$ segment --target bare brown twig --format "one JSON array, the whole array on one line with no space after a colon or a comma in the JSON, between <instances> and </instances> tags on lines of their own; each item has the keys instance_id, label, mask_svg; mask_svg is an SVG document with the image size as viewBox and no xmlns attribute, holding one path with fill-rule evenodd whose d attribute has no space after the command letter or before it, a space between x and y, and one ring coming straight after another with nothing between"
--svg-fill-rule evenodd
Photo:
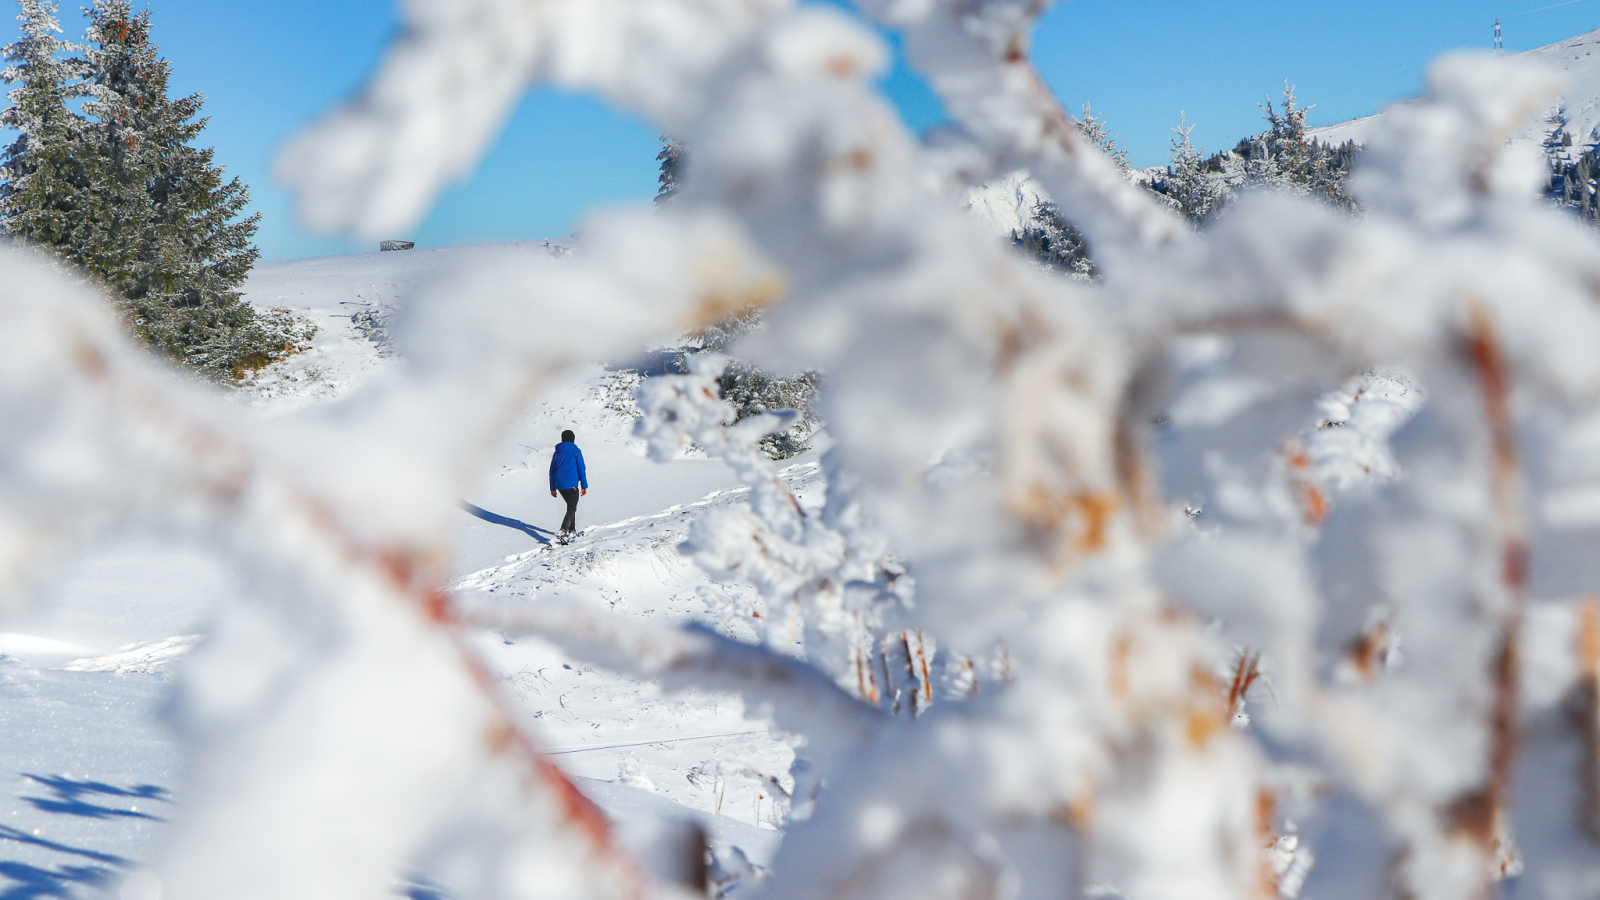
<instances>
[{"instance_id":1,"label":"bare brown twig","mask_svg":"<svg viewBox=\"0 0 1600 900\"><path fill-rule=\"evenodd\" d=\"M1581 777L1584 792L1583 825L1593 839L1600 842L1600 597L1590 595L1581 605L1577 653L1579 664L1578 700L1579 704L1579 724L1584 750Z\"/></svg>"},{"instance_id":2,"label":"bare brown twig","mask_svg":"<svg viewBox=\"0 0 1600 900\"><path fill-rule=\"evenodd\" d=\"M1477 374L1492 453L1491 474L1501 556L1501 587L1504 592L1499 645L1492 662L1491 676L1494 692L1491 716L1490 751L1488 781L1481 792L1459 797L1449 810L1453 825L1479 841L1490 867L1490 877L1497 879L1515 873L1520 867L1511 830L1510 805L1519 740L1520 672L1519 648L1524 614L1528 555L1522 511L1522 485L1510 399L1510 372L1494 323L1482 303L1469 298L1465 350L1468 361Z\"/></svg>"},{"instance_id":3,"label":"bare brown twig","mask_svg":"<svg viewBox=\"0 0 1600 900\"><path fill-rule=\"evenodd\" d=\"M1228 714L1231 719L1239 714L1243 707L1249 691L1260 676L1260 653L1246 648L1240 653L1230 685L1227 698Z\"/></svg>"}]
</instances>

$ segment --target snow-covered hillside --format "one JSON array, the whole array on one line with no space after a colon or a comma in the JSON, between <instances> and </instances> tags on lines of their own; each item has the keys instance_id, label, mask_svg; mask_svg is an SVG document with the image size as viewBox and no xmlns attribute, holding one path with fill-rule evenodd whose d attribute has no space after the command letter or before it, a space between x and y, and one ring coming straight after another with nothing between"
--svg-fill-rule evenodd
<instances>
[{"instance_id":1,"label":"snow-covered hillside","mask_svg":"<svg viewBox=\"0 0 1600 900\"><path fill-rule=\"evenodd\" d=\"M135 871L176 803L182 762L161 713L189 650L201 641L213 605L242 589L235 574L196 549L147 541L110 547L45 585L35 611L11 621L0 643L0 784L0 897L78 896ZM454 569L460 591L591 603L632 617L692 620L746 638L760 602L746 587L715 583L676 551L694 518L746 495L731 470L720 462L692 454L665 464L650 462L632 433L634 375L595 365L571 373L567 384L530 409L462 504ZM731 695L676 695L575 662L544 641L482 633L475 639L538 740L617 823L620 839L649 855L661 818L700 821L719 851L724 878L757 878L757 870L741 870L740 853L759 864L774 852L786 805L773 799L787 790L792 749ZM369 254L261 264L245 288L248 299L261 308L288 307L320 327L311 350L259 374L238 398L264 418L314 414L405 364L384 345L381 321L413 292L505 246ZM587 457L591 488L577 514L585 535L569 547L551 545L563 506L549 496L546 475L550 454L563 428L574 428ZM793 460L781 476L805 503L821 503L820 466L810 454ZM437 895L397 872L397 890L420 898ZM526 243L512 252L560 253L561 246Z\"/></svg>"},{"instance_id":2,"label":"snow-covered hillside","mask_svg":"<svg viewBox=\"0 0 1600 900\"><path fill-rule=\"evenodd\" d=\"M1025 172L1018 171L968 189L962 205L997 235L1007 240L1026 227L1038 203L1049 199L1041 186Z\"/></svg>"},{"instance_id":3,"label":"snow-covered hillside","mask_svg":"<svg viewBox=\"0 0 1600 900\"><path fill-rule=\"evenodd\" d=\"M1563 76L1565 84L1558 99L1515 131L1512 140L1518 142L1540 142L1550 130L1549 116L1560 111L1566 122L1566 129L1572 136L1575 145L1580 147L1600 141L1600 28L1587 33L1513 56L1545 65ZM1388 110L1379 114L1311 130L1310 134L1323 142L1336 145L1349 141L1365 144Z\"/></svg>"},{"instance_id":4,"label":"snow-covered hillside","mask_svg":"<svg viewBox=\"0 0 1600 900\"><path fill-rule=\"evenodd\" d=\"M473 265L475 261L509 252L560 256L569 251L566 242L540 242L372 253L260 263L253 270L244 290L249 300L261 310L279 307L295 310L322 330L310 351L256 375L248 393L259 406L279 412L338 396L383 364L386 353L371 326L380 325L405 297L443 276ZM351 318L365 313L365 324Z\"/></svg>"}]
</instances>

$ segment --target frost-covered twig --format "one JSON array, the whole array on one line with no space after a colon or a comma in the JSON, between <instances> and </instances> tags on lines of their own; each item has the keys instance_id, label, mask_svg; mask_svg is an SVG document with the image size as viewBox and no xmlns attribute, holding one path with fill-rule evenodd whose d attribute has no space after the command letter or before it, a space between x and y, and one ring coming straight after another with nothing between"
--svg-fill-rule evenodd
<instances>
[{"instance_id":1,"label":"frost-covered twig","mask_svg":"<svg viewBox=\"0 0 1600 900\"><path fill-rule=\"evenodd\" d=\"M943 0L916 4L879 0L867 0L858 5L884 23L904 31L909 61L929 79L953 118L996 158L995 169L1002 172L1024 167L1038 179L1088 237L1098 255L1103 255L1114 264L1125 249L1144 249L1182 240L1189 230L1150 195L1129 182L1118 167L1087 139L1034 69L1027 52L1032 26L1050 0Z\"/></svg>"},{"instance_id":2,"label":"frost-covered twig","mask_svg":"<svg viewBox=\"0 0 1600 900\"><path fill-rule=\"evenodd\" d=\"M0 471L5 559L31 561L34 537L139 518L174 497L197 520L266 523L240 553L274 601L228 614L189 670L197 780L168 853L179 897L221 895L240 871L261 895L349 898L451 815L473 824L450 849L473 856L490 884L525 850L563 873L584 833L541 793L497 791L512 770L484 756L480 728L495 712L446 637L398 583L432 585L446 555L442 511L518 407L565 364L635 351L649 338L760 305L769 327L748 348L765 367L826 372L829 500L819 509L801 502L753 446L771 418L732 425L706 371L654 383L642 426L660 453L689 441L728 461L752 486L752 504L701 517L686 548L716 578L748 581L791 616L762 649L686 631L634 632L604 617L539 621L539 629L642 675L753 691L828 761L813 817L793 822L773 870L772 897L996 896L1017 884L1043 895L1099 883L1133 900L1217 900L1295 891L1310 857L1286 819L1308 781L1339 792L1329 826L1374 834L1357 866L1377 870L1401 853L1397 890L1420 900L1481 898L1510 866L1507 816L1538 815L1549 795L1511 806L1516 754L1567 753L1597 728L1528 727L1593 678L1592 612L1539 592L1587 593L1600 579L1581 528L1600 489L1600 316L1597 238L1536 203L1539 164L1503 139L1548 97L1549 77L1511 62L1454 57L1433 67L1426 96L1385 114L1351 183L1367 213L1359 222L1293 197L1250 196L1192 236L1087 152L1027 64L1025 34L1041 3L870 2L872 14L899 28L982 156L1031 164L1115 262L1102 284L1068 284L1015 259L924 182L929 158L874 90L886 48L857 24L829 8L767 0L449 0L408 8L406 29L367 93L287 151L284 165L318 222L375 229L403 224L479 152L520 85L539 79L603 95L696 147L675 203L589 222L582 251L554 268L506 261L450 286L453 303L410 310L406 377L327 438L389 463L331 476L292 463L303 441L239 440L243 455L162 424L160 405L114 408L72 329L30 333L14 356L52 355L43 380L9 356L1 449L28 442ZM888 704L897 685L866 662L875 613L892 609L915 696L931 696L913 635L959 654L1005 647L1005 684L907 717L886 717L850 692ZM236 839L216 822L273 822L279 786L346 770L372 837L334 864L313 855L335 825ZM65 453L144 453L157 461L136 490L51 469ZM1571 821L1518 829L1552 881L1593 854ZM1198 417L1163 416L1174 387L1200 378L1231 385L1232 402ZM616 865L580 871L568 896L610 897L625 880ZM1252 672L1271 673L1274 702L1231 728ZM393 770L370 765L382 752L315 756L334 736L357 748L406 746ZM1533 492L1562 500L1562 521L1521 521ZM441 771L475 801L451 808L426 788ZM1314 778L1285 775L1284 748L1322 768ZM1210 355L1168 365L1202 331L1213 337ZM1329 648L1355 647L1346 665L1326 666ZM1260 653L1259 670L1233 655L1240 645ZM10 317L55 316L13 303ZM45 413L81 411L70 429ZM398 581L377 559L413 567Z\"/></svg>"},{"instance_id":3,"label":"frost-covered twig","mask_svg":"<svg viewBox=\"0 0 1600 900\"><path fill-rule=\"evenodd\" d=\"M361 94L291 143L279 158L278 173L299 190L301 216L318 227L352 229L374 237L415 223L445 186L468 172L505 121L518 97L532 83L548 80L571 88L604 92L659 120L678 120L700 101L702 83L784 6L777 0L673 0L647 16L637 0L451 0L405 7L401 28L373 79Z\"/></svg>"},{"instance_id":4,"label":"frost-covered twig","mask_svg":"<svg viewBox=\"0 0 1600 900\"><path fill-rule=\"evenodd\" d=\"M1593 839L1600 842L1600 598L1592 596L1583 599L1577 633L1578 682L1579 724L1584 750L1582 765L1586 774L1584 790L1583 824Z\"/></svg>"},{"instance_id":5,"label":"frost-covered twig","mask_svg":"<svg viewBox=\"0 0 1600 900\"><path fill-rule=\"evenodd\" d=\"M1497 879L1519 874L1523 866L1512 834L1511 803L1516 761L1521 739L1521 708L1520 659L1529 562L1524 516L1523 474L1511 403L1511 375L1495 324L1480 302L1468 300L1465 352L1477 377L1491 452L1490 478L1495 514L1487 526L1499 543L1501 571L1497 597L1485 599L1492 618L1498 618L1498 646L1492 660L1493 697L1487 781L1481 791L1472 792L1451 804L1457 826L1472 832L1484 845L1484 852Z\"/></svg>"}]
</instances>

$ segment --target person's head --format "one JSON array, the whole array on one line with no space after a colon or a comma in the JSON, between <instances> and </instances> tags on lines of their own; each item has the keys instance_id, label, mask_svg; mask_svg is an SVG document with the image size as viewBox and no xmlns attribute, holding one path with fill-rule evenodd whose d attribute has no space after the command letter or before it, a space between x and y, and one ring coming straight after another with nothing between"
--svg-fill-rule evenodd
<instances>
[{"instance_id":1,"label":"person's head","mask_svg":"<svg viewBox=\"0 0 1600 900\"><path fill-rule=\"evenodd\" d=\"M564 442L575 442L575 432L569 429L563 431L561 434L561 440Z\"/></svg>"}]
</instances>

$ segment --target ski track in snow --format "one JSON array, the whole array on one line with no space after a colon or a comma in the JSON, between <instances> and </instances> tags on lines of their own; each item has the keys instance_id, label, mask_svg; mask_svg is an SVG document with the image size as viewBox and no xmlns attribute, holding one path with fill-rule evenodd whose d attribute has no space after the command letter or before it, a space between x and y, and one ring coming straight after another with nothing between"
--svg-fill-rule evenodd
<instances>
[{"instance_id":1,"label":"ski track in snow","mask_svg":"<svg viewBox=\"0 0 1600 900\"><path fill-rule=\"evenodd\" d=\"M0 789L0 900L92 896L114 885L149 855L181 800L181 750L160 714L187 652L202 641L207 609L245 591L233 573L199 548L127 542L98 549L92 558L76 560L41 586L35 608L6 622L0 640ZM464 498L456 560L457 590L487 592L516 603L554 599L599 604L625 616L699 622L742 639L754 640L755 591L745 586L714 583L678 550L696 516L749 494L719 462L691 456L663 465L646 460L630 429L627 377L596 366L579 372L533 407L508 437L497 463ZM738 847L759 865L775 853L783 816L766 778L787 786L792 747L731 695L676 693L582 665L543 640L484 632L472 637L535 738L614 821L621 842L647 855L657 820L697 820L715 843ZM320 326L310 351L257 374L236 396L263 417L290 416L339 399L397 364L355 328L350 315L372 300L401 307L411 291L499 247L396 252L261 264L244 290L258 308L289 307ZM575 427L588 462L592 490L578 508L583 535L569 547L549 543L562 507L548 496L545 472L555 437L564 427ZM802 456L781 476L809 506L820 504L824 487L819 464ZM417 898L447 896L422 873L396 872L395 894ZM551 252L538 243L512 251Z\"/></svg>"}]
</instances>

